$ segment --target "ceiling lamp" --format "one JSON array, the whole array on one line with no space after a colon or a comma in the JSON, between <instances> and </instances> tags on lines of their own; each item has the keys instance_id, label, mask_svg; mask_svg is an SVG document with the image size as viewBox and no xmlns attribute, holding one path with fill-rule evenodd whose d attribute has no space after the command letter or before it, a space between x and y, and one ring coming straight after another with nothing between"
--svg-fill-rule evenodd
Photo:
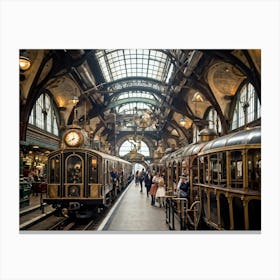
<instances>
[{"instance_id":1,"label":"ceiling lamp","mask_svg":"<svg viewBox=\"0 0 280 280\"><path fill-rule=\"evenodd\" d=\"M186 128L184 129L189 129L191 127L192 123L192 121L186 117L183 118L179 120L179 124L180 126Z\"/></svg>"},{"instance_id":2,"label":"ceiling lamp","mask_svg":"<svg viewBox=\"0 0 280 280\"><path fill-rule=\"evenodd\" d=\"M134 116L134 120L135 124L143 130L144 130L148 127L149 127L153 124L153 120L151 115L152 113L147 110L140 115L138 115L138 114Z\"/></svg>"},{"instance_id":3,"label":"ceiling lamp","mask_svg":"<svg viewBox=\"0 0 280 280\"><path fill-rule=\"evenodd\" d=\"M205 100L204 96L199 92L196 92L193 97L192 100L192 102L198 102L196 103L200 102L204 102Z\"/></svg>"},{"instance_id":4,"label":"ceiling lamp","mask_svg":"<svg viewBox=\"0 0 280 280\"><path fill-rule=\"evenodd\" d=\"M25 71L29 69L31 65L31 62L27 55L28 54L24 51L21 51L20 53L19 62L20 70Z\"/></svg>"},{"instance_id":5,"label":"ceiling lamp","mask_svg":"<svg viewBox=\"0 0 280 280\"><path fill-rule=\"evenodd\" d=\"M181 118L179 122L180 126L184 127L186 124L187 123L185 118L182 118L182 120Z\"/></svg>"},{"instance_id":6,"label":"ceiling lamp","mask_svg":"<svg viewBox=\"0 0 280 280\"><path fill-rule=\"evenodd\" d=\"M79 99L75 94L72 98L72 99L69 100L69 102L75 106L79 101Z\"/></svg>"}]
</instances>

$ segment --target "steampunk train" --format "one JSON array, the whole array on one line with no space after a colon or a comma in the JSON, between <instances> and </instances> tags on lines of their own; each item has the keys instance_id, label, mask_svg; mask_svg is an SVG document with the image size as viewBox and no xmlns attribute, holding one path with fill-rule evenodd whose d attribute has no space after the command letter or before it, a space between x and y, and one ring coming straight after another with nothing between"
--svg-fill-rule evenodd
<instances>
[{"instance_id":1,"label":"steampunk train","mask_svg":"<svg viewBox=\"0 0 280 280\"><path fill-rule=\"evenodd\" d=\"M184 147L164 156L161 160L156 168L164 172L167 183L167 190L171 195L175 195L175 189L181 173L185 172L189 174L190 182L190 190L189 205L195 201L200 201L201 213L200 226L204 228L208 228L220 230L261 230L261 127L256 127L236 132L220 137L213 139L209 138L209 133L201 134L201 142Z\"/></svg>"},{"instance_id":2,"label":"steampunk train","mask_svg":"<svg viewBox=\"0 0 280 280\"><path fill-rule=\"evenodd\" d=\"M42 201L53 206L59 214L68 215L72 215L78 218L85 218L90 217L97 208L105 207L109 206L112 202L129 183L132 179L132 164L117 157L113 156L91 149L85 148L86 144L81 130L77 128L68 131L64 136L62 148L49 154L48 159L47 177L48 181L47 197Z\"/></svg>"}]
</instances>

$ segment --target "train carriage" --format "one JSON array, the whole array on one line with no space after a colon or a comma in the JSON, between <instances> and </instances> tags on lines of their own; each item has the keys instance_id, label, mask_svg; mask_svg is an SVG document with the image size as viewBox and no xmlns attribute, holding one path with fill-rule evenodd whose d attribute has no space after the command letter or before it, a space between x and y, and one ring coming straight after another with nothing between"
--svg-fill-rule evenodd
<instances>
[{"instance_id":1,"label":"train carriage","mask_svg":"<svg viewBox=\"0 0 280 280\"><path fill-rule=\"evenodd\" d=\"M81 216L89 216L97 207L108 206L111 202L129 182L132 169L131 163L114 156L109 155L95 150L80 148L66 148L50 153L48 159L48 183L47 198L43 201L50 204L60 212L74 214L78 217ZM117 172L118 176L117 182L113 182L111 175L113 171Z\"/></svg>"},{"instance_id":2,"label":"train carriage","mask_svg":"<svg viewBox=\"0 0 280 280\"><path fill-rule=\"evenodd\" d=\"M168 194L174 197L174 201L178 199L175 189L176 185L179 180L178 176L184 171L189 174L190 182L190 195L188 199L188 206L199 200L200 202L202 222L208 227L220 230L261 230L261 131L260 127L256 127L236 132L211 140L206 137L202 137L202 142L191 144L172 153L162 159L161 163L166 166L167 174L167 188Z\"/></svg>"},{"instance_id":3,"label":"train carriage","mask_svg":"<svg viewBox=\"0 0 280 280\"><path fill-rule=\"evenodd\" d=\"M208 225L217 229L238 230L261 230L261 130L259 126L255 128L229 134L211 141L206 144L198 155L198 165L199 181L193 185L198 187L202 204L203 218Z\"/></svg>"}]
</instances>

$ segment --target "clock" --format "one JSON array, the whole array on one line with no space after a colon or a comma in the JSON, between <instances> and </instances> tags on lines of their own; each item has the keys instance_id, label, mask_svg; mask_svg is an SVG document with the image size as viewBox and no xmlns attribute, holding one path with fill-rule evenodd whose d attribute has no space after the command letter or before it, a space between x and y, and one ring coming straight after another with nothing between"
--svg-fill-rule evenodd
<instances>
[{"instance_id":1,"label":"clock","mask_svg":"<svg viewBox=\"0 0 280 280\"><path fill-rule=\"evenodd\" d=\"M68 130L64 136L64 141L66 144L67 145L71 147L76 147L80 146L83 142L83 136L81 132L77 130Z\"/></svg>"}]
</instances>

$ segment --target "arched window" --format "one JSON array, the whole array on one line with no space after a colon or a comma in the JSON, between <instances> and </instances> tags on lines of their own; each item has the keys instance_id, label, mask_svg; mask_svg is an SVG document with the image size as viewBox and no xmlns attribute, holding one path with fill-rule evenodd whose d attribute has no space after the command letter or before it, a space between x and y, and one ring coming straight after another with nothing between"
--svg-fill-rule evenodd
<instances>
[{"instance_id":1,"label":"arched window","mask_svg":"<svg viewBox=\"0 0 280 280\"><path fill-rule=\"evenodd\" d=\"M220 135L222 131L221 122L216 110L213 108L211 108L208 113L206 120L208 120L209 124L209 128L212 129L213 129Z\"/></svg>"},{"instance_id":2,"label":"arched window","mask_svg":"<svg viewBox=\"0 0 280 280\"><path fill-rule=\"evenodd\" d=\"M248 83L243 86L237 98L237 100L233 115L232 122L232 130L245 125L261 117L261 106L254 88L252 84Z\"/></svg>"},{"instance_id":3,"label":"arched window","mask_svg":"<svg viewBox=\"0 0 280 280\"><path fill-rule=\"evenodd\" d=\"M131 151L131 149L138 146L138 142L137 144L134 140L128 141L127 139L121 146L119 151L119 155L122 156L126 155L127 154ZM141 148L137 152L145 156L150 156L150 153L149 148L145 142L141 141Z\"/></svg>"},{"instance_id":4,"label":"arched window","mask_svg":"<svg viewBox=\"0 0 280 280\"><path fill-rule=\"evenodd\" d=\"M29 124L31 124L35 126L48 132L58 136L59 134L58 127L58 123L57 116L55 112L55 105L53 101L50 97L46 92L45 92L40 95L32 109L29 119Z\"/></svg>"}]
</instances>

